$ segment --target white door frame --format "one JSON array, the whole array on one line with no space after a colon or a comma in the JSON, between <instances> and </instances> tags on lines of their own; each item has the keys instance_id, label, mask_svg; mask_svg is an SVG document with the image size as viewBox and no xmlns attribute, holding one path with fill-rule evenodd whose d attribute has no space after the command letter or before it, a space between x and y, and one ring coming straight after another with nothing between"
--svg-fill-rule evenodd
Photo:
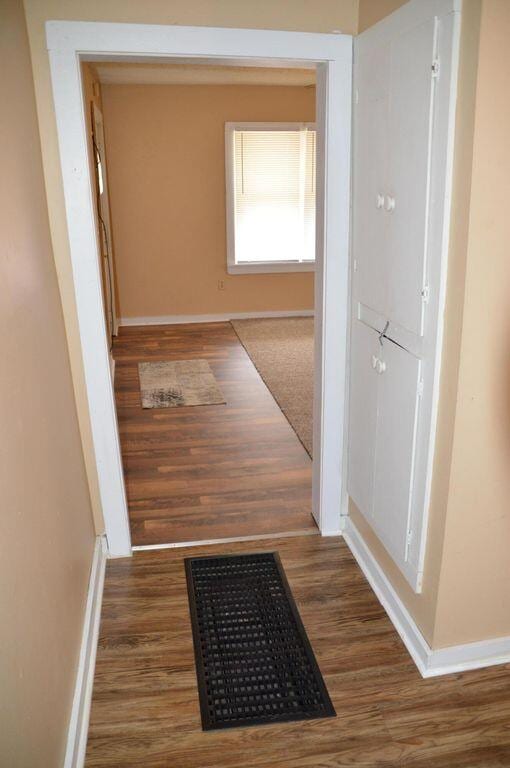
<instances>
[{"instance_id":1,"label":"white door frame","mask_svg":"<svg viewBox=\"0 0 510 768\"><path fill-rule=\"evenodd\" d=\"M92 433L109 553L112 557L130 556L132 550L113 389L110 374L94 221L92 181L90 177L80 62L86 60L114 59L128 61L185 58L213 59L220 64L270 66L317 65L317 254L315 300L316 333L315 372L313 511L323 536L341 532L343 515L347 513L346 477L344 455L348 321L352 39L349 35L156 25L61 21L48 21L46 27L76 302Z\"/></svg>"}]
</instances>

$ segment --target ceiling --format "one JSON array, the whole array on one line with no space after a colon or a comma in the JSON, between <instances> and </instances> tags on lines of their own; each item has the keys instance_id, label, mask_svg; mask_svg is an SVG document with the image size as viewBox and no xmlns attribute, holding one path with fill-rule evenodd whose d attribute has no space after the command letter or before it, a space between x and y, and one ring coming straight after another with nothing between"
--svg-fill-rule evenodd
<instances>
[{"instance_id":1,"label":"ceiling","mask_svg":"<svg viewBox=\"0 0 510 768\"><path fill-rule=\"evenodd\" d=\"M208 64L184 63L174 64L160 63L156 64L150 63L95 62L94 66L101 84L155 84L238 85L308 86L315 86L315 69L258 67L248 66L221 66Z\"/></svg>"}]
</instances>

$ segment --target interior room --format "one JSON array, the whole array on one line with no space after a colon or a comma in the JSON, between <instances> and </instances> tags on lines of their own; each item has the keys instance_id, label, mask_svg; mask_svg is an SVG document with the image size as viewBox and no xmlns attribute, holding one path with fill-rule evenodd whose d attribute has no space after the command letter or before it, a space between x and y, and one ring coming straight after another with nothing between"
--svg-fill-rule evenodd
<instances>
[{"instance_id":1,"label":"interior room","mask_svg":"<svg viewBox=\"0 0 510 768\"><path fill-rule=\"evenodd\" d=\"M135 547L257 536L318 534L311 512L314 354L313 341L315 238L315 70L302 68L234 67L181 59L171 64L100 62L82 64L84 104L90 130L88 146L96 184L97 225L101 251L102 294L108 334L132 541ZM201 398L195 387L188 398L177 378L168 388L164 377L181 370L206 382ZM144 391L144 375L152 390Z\"/></svg>"},{"instance_id":2,"label":"interior room","mask_svg":"<svg viewBox=\"0 0 510 768\"><path fill-rule=\"evenodd\" d=\"M10 768L273 768L357 766L371 768L500 768L510 765L510 557L510 437L507 190L510 173L510 5L507 0L257 0L145 0L0 0L0 142L1 416L0 619L0 765Z\"/></svg>"}]
</instances>

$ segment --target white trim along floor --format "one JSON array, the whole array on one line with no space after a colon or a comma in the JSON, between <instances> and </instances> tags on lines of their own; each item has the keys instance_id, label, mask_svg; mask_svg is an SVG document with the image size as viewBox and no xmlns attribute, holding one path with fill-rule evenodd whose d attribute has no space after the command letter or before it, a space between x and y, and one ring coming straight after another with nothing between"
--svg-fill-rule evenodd
<instances>
[{"instance_id":1,"label":"white trim along floor","mask_svg":"<svg viewBox=\"0 0 510 768\"><path fill-rule=\"evenodd\" d=\"M301 310L287 311L233 312L214 314L184 315L172 315L137 317L127 317L119 319L119 326L140 326L161 325L207 323L214 322L227 322L231 320L246 319L282 318L289 317L309 317L314 316L314 310L306 309Z\"/></svg>"},{"instance_id":2,"label":"white trim along floor","mask_svg":"<svg viewBox=\"0 0 510 768\"><path fill-rule=\"evenodd\" d=\"M95 668L95 664L99 633L107 553L106 536L97 536L95 544L88 589L78 666L64 762L64 768L80 768L84 765Z\"/></svg>"}]
</instances>

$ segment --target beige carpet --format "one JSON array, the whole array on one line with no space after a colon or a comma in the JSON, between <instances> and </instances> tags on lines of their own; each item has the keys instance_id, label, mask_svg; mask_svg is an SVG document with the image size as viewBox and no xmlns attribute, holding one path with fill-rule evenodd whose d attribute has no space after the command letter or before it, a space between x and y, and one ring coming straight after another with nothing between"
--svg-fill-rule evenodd
<instances>
[{"instance_id":1,"label":"beige carpet","mask_svg":"<svg viewBox=\"0 0 510 768\"><path fill-rule=\"evenodd\" d=\"M218 404L224 404L225 400L208 362L202 359L195 360L147 362L139 363L139 377L143 408L161 408Z\"/></svg>"},{"instance_id":2,"label":"beige carpet","mask_svg":"<svg viewBox=\"0 0 510 768\"><path fill-rule=\"evenodd\" d=\"M313 357L314 337L313 318L282 318L271 319L235 320L232 324L240 340L261 376L309 454L312 455L313 394L313 376L314 364Z\"/></svg>"}]
</instances>

